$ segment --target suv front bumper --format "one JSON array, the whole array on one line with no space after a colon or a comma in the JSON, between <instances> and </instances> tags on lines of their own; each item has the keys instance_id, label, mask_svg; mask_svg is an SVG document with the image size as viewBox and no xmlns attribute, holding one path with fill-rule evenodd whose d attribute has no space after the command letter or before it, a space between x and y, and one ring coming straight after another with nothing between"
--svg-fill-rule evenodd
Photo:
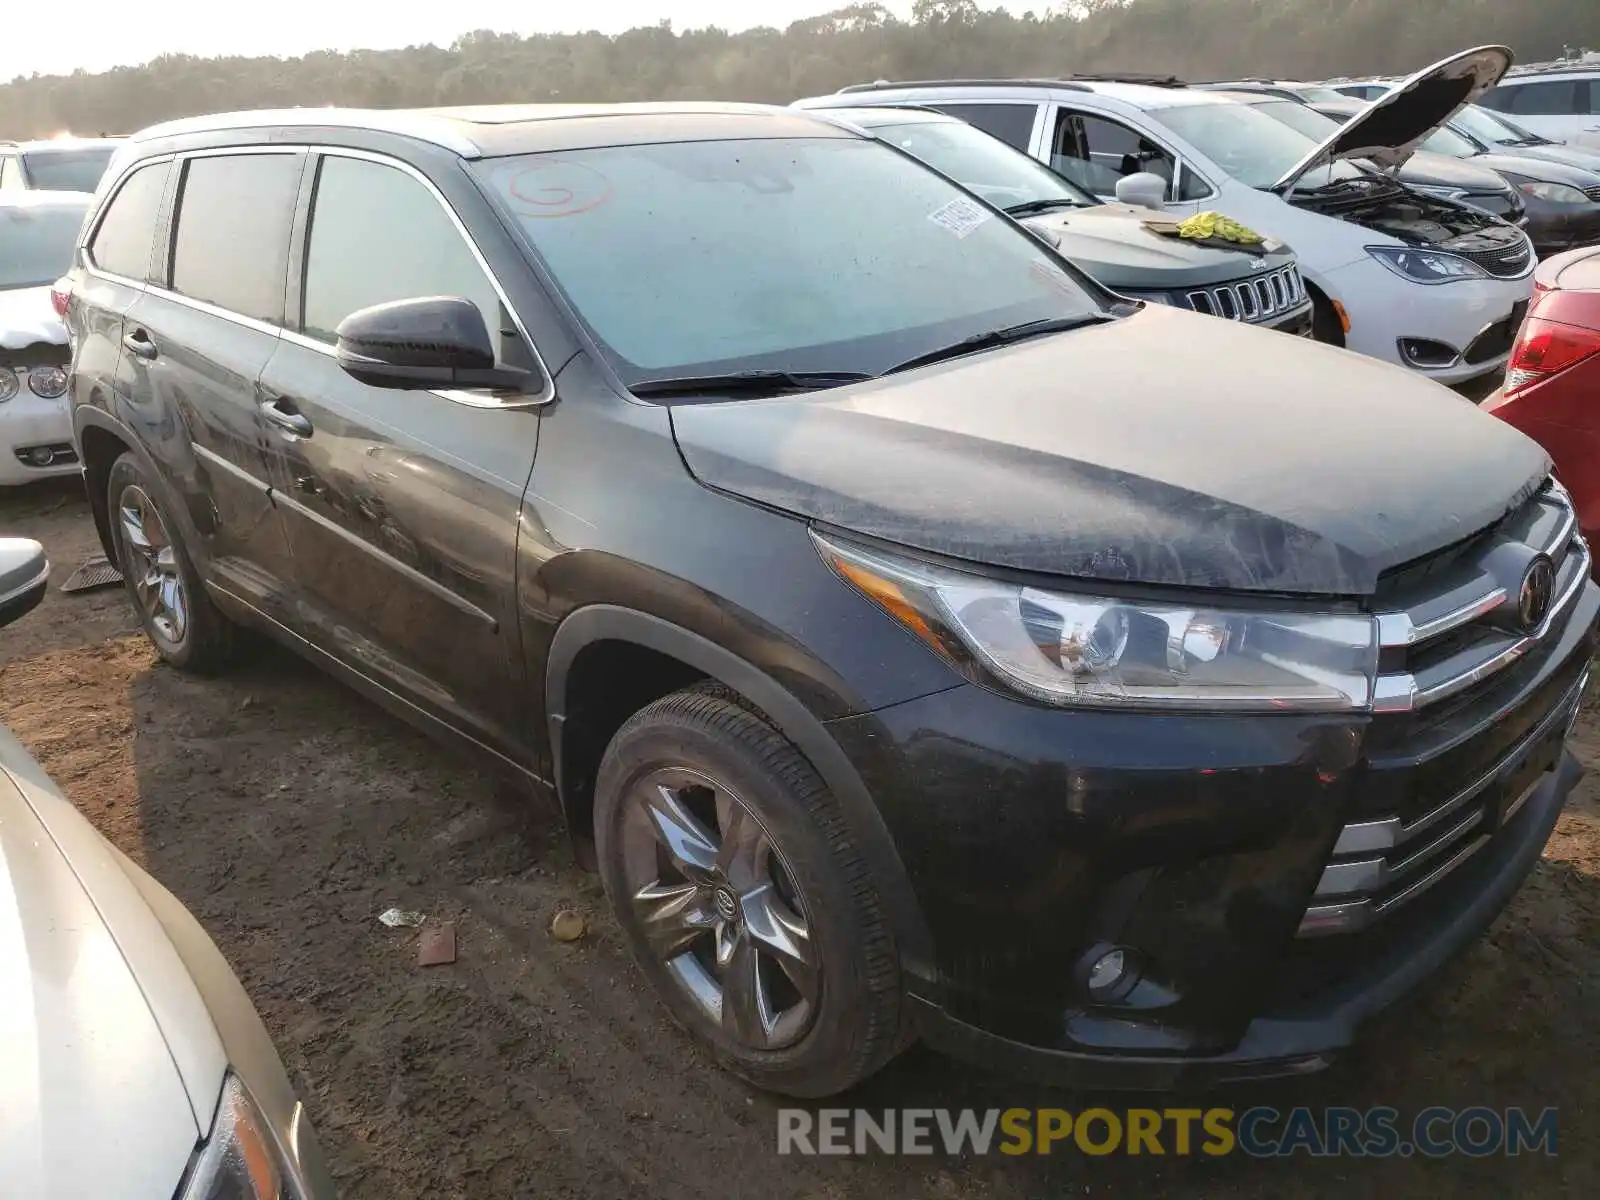
<instances>
[{"instance_id":1,"label":"suv front bumper","mask_svg":"<svg viewBox=\"0 0 1600 1200\"><path fill-rule=\"evenodd\" d=\"M1214 1082L1316 1071L1351 1043L1361 1024L1420 984L1489 925L1535 864L1581 769L1563 746L1594 646L1600 590L1590 585L1545 652L1429 715L1218 716L1047 710L970 684L829 725L876 800L895 841L935 945L933 977L906 980L927 1041L983 1064L1081 1086L1162 1088L1179 1081ZM1496 784L1483 792L1483 846L1414 898L1363 928L1316 937L1306 917L1344 827L1397 810L1404 817L1464 789L1487 770ZM1113 1002L1094 1000L1085 984L1088 963L1113 945L1137 964L1139 984ZM1537 781L1511 817L1506 789L1522 795L1530 779Z\"/></svg>"}]
</instances>

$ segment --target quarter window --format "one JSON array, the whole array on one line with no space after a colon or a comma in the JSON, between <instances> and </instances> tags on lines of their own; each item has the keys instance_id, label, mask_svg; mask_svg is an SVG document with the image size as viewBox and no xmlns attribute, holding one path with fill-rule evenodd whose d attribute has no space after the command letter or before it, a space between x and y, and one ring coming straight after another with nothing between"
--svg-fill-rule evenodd
<instances>
[{"instance_id":1,"label":"quarter window","mask_svg":"<svg viewBox=\"0 0 1600 1200\"><path fill-rule=\"evenodd\" d=\"M426 185L399 169L371 161L330 155L322 159L314 200L305 265L303 330L307 336L332 343L339 323L351 313L371 305L424 296L461 296L476 303L494 337L503 324L499 297L449 215Z\"/></svg>"},{"instance_id":2,"label":"quarter window","mask_svg":"<svg viewBox=\"0 0 1600 1200\"><path fill-rule=\"evenodd\" d=\"M107 272L142 281L149 273L157 219L171 169L170 160L138 168L127 178L112 199L89 245L89 258L95 266Z\"/></svg>"},{"instance_id":3,"label":"quarter window","mask_svg":"<svg viewBox=\"0 0 1600 1200\"><path fill-rule=\"evenodd\" d=\"M281 324L291 221L303 163L297 154L271 153L198 157L187 162L179 207L172 260L171 287L179 293L267 323Z\"/></svg>"},{"instance_id":4,"label":"quarter window","mask_svg":"<svg viewBox=\"0 0 1600 1200\"><path fill-rule=\"evenodd\" d=\"M1030 150L1038 105L1008 103L975 103L971 104L942 104L930 106L980 129L1025 152Z\"/></svg>"}]
</instances>

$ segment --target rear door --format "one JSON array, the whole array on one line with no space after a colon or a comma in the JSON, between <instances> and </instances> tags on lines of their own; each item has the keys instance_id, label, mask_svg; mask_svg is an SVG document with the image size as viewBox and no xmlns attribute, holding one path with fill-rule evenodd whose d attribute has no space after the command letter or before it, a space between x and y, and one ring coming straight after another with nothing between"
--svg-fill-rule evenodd
<instances>
[{"instance_id":1,"label":"rear door","mask_svg":"<svg viewBox=\"0 0 1600 1200\"><path fill-rule=\"evenodd\" d=\"M316 164L302 201L290 298L292 324L263 376L274 496L292 545L297 606L305 620L303 632L317 647L456 730L516 758L527 734L512 680L518 655L514 579L520 499L531 473L540 425L536 413L485 394L394 390L366 386L343 372L333 355L336 327L353 311L382 302L433 295L464 296L480 307L504 363L531 366L531 349L465 228L437 188L413 167L377 156L328 149Z\"/></svg>"},{"instance_id":2,"label":"rear door","mask_svg":"<svg viewBox=\"0 0 1600 1200\"><path fill-rule=\"evenodd\" d=\"M287 540L267 492L264 422L257 385L280 335L291 223L306 156L293 150L232 149L186 156L177 161L168 237L160 243L150 286L134 298L123 323L119 391L129 399L127 419L155 457L200 539L194 551L209 584L292 628L284 583L289 570Z\"/></svg>"}]
</instances>

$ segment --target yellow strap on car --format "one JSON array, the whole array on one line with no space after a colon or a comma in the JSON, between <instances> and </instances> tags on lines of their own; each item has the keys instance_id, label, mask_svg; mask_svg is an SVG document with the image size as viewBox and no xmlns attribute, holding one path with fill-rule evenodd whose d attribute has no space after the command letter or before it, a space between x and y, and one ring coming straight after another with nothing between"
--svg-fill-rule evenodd
<instances>
[{"instance_id":1,"label":"yellow strap on car","mask_svg":"<svg viewBox=\"0 0 1600 1200\"><path fill-rule=\"evenodd\" d=\"M1180 237L1199 241L1220 240L1243 245L1258 245L1264 241L1262 236L1223 214L1213 211L1207 211L1195 215L1179 223L1177 228Z\"/></svg>"}]
</instances>

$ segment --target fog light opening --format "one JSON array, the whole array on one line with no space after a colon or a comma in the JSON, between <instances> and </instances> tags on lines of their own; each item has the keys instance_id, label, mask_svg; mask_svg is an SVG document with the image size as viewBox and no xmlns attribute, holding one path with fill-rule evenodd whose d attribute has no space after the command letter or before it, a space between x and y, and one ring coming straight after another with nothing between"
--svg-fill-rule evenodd
<instances>
[{"instance_id":1,"label":"fog light opening","mask_svg":"<svg viewBox=\"0 0 1600 1200\"><path fill-rule=\"evenodd\" d=\"M1451 367L1459 361L1460 353L1453 347L1437 340L1418 338L1399 338L1398 345L1401 355L1408 365L1421 369L1436 370Z\"/></svg>"},{"instance_id":2,"label":"fog light opening","mask_svg":"<svg viewBox=\"0 0 1600 1200\"><path fill-rule=\"evenodd\" d=\"M44 467L51 465L54 459L54 452L50 446L35 446L27 452L29 461L33 466Z\"/></svg>"},{"instance_id":3,"label":"fog light opening","mask_svg":"<svg viewBox=\"0 0 1600 1200\"><path fill-rule=\"evenodd\" d=\"M1141 973L1138 953L1129 948L1102 944L1092 949L1081 962L1080 979L1091 1000L1097 1003L1116 1003L1124 999L1138 983Z\"/></svg>"}]
</instances>

